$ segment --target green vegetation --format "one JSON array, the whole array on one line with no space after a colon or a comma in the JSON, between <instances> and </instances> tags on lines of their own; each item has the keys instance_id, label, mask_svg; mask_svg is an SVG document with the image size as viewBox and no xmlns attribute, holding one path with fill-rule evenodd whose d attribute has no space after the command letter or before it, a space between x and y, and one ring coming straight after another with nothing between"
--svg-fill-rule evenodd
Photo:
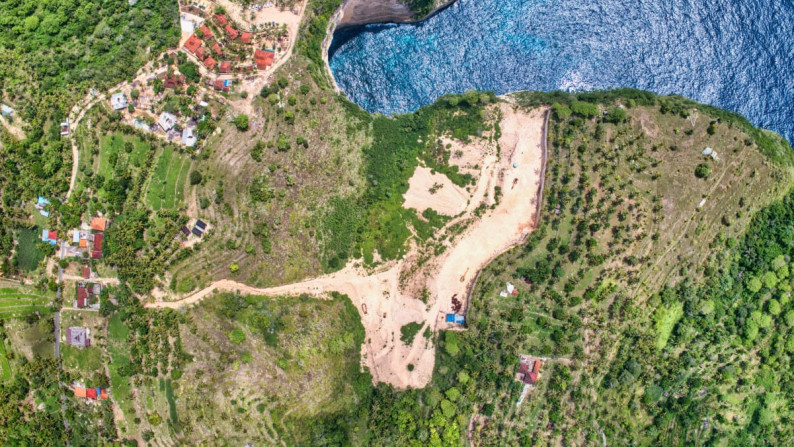
<instances>
[{"instance_id":1,"label":"green vegetation","mask_svg":"<svg viewBox=\"0 0 794 447\"><path fill-rule=\"evenodd\" d=\"M401 327L401 336L400 338L403 343L407 345L411 345L415 337L423 326L423 324L418 322L411 322Z\"/></svg>"},{"instance_id":2,"label":"green vegetation","mask_svg":"<svg viewBox=\"0 0 794 447\"><path fill-rule=\"evenodd\" d=\"M37 227L31 228L22 228L16 231L16 239L18 244L16 255L12 263L17 265L23 271L29 272L37 269L44 258L44 254L39 244L45 244L41 240L41 230Z\"/></svg>"},{"instance_id":3,"label":"green vegetation","mask_svg":"<svg viewBox=\"0 0 794 447\"><path fill-rule=\"evenodd\" d=\"M21 317L25 317L36 311L42 313L46 313L50 311L49 303L54 300L54 293L48 292L43 292L27 287L0 287L0 318ZM1 281L0 285L5 285Z\"/></svg>"}]
</instances>

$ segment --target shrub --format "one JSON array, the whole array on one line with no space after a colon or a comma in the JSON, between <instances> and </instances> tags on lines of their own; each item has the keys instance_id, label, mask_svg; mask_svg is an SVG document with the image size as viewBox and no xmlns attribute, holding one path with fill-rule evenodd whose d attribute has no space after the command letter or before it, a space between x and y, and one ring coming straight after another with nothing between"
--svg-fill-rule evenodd
<instances>
[{"instance_id":1,"label":"shrub","mask_svg":"<svg viewBox=\"0 0 794 447\"><path fill-rule=\"evenodd\" d=\"M237 328L233 330L228 334L229 340L230 342L235 344L239 344L245 341L246 337L245 332L241 329Z\"/></svg>"},{"instance_id":2,"label":"shrub","mask_svg":"<svg viewBox=\"0 0 794 447\"><path fill-rule=\"evenodd\" d=\"M234 118L233 122L236 127L239 131L247 131L249 128L249 117L245 114L241 114Z\"/></svg>"},{"instance_id":3,"label":"shrub","mask_svg":"<svg viewBox=\"0 0 794 447\"><path fill-rule=\"evenodd\" d=\"M696 167L695 171L695 175L696 177L701 179L705 179L709 177L711 173L711 168L708 164L704 163L701 163Z\"/></svg>"},{"instance_id":4,"label":"shrub","mask_svg":"<svg viewBox=\"0 0 794 447\"><path fill-rule=\"evenodd\" d=\"M202 182L202 176L200 172L195 170L192 170L189 176L190 184L192 185L196 185Z\"/></svg>"}]
</instances>

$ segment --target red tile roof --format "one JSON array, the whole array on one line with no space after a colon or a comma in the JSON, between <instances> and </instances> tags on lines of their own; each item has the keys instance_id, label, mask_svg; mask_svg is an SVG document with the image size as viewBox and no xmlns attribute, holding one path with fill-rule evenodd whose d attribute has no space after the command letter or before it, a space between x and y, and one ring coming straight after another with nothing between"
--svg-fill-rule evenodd
<instances>
[{"instance_id":1,"label":"red tile roof","mask_svg":"<svg viewBox=\"0 0 794 447\"><path fill-rule=\"evenodd\" d=\"M100 391L100 395L101 399L107 399L108 397L107 389L101 389Z\"/></svg>"},{"instance_id":2,"label":"red tile roof","mask_svg":"<svg viewBox=\"0 0 794 447\"><path fill-rule=\"evenodd\" d=\"M231 39L235 39L238 37L239 33L238 31L234 29L231 25L226 25L225 30L227 34Z\"/></svg>"},{"instance_id":3,"label":"red tile roof","mask_svg":"<svg viewBox=\"0 0 794 447\"><path fill-rule=\"evenodd\" d=\"M96 388L87 388L86 391L86 398L96 399L97 397L97 395Z\"/></svg>"},{"instance_id":4,"label":"red tile roof","mask_svg":"<svg viewBox=\"0 0 794 447\"><path fill-rule=\"evenodd\" d=\"M231 62L229 61L223 61L225 62L221 62L219 69L221 73L227 73L231 71Z\"/></svg>"},{"instance_id":5,"label":"red tile roof","mask_svg":"<svg viewBox=\"0 0 794 447\"><path fill-rule=\"evenodd\" d=\"M195 54L196 52L200 47L202 42L201 41L195 34L192 34L185 43L184 46L188 51Z\"/></svg>"},{"instance_id":6,"label":"red tile roof","mask_svg":"<svg viewBox=\"0 0 794 447\"><path fill-rule=\"evenodd\" d=\"M250 43L252 38L252 34L247 32L242 32L241 37L241 42L246 44Z\"/></svg>"},{"instance_id":7,"label":"red tile roof","mask_svg":"<svg viewBox=\"0 0 794 447\"><path fill-rule=\"evenodd\" d=\"M226 17L224 15L220 14L216 14L214 17L216 22L222 26L226 24L228 22Z\"/></svg>"},{"instance_id":8,"label":"red tile roof","mask_svg":"<svg viewBox=\"0 0 794 447\"><path fill-rule=\"evenodd\" d=\"M76 397L85 398L86 396L86 392L87 392L86 388L82 387L75 387L74 390L74 396Z\"/></svg>"},{"instance_id":9,"label":"red tile roof","mask_svg":"<svg viewBox=\"0 0 794 447\"><path fill-rule=\"evenodd\" d=\"M204 58L204 47L200 47L195 53L198 58L203 60Z\"/></svg>"},{"instance_id":10,"label":"red tile roof","mask_svg":"<svg viewBox=\"0 0 794 447\"><path fill-rule=\"evenodd\" d=\"M88 266L83 266L82 269L82 277L85 279L89 279L90 277L91 270L90 269Z\"/></svg>"},{"instance_id":11,"label":"red tile roof","mask_svg":"<svg viewBox=\"0 0 794 447\"><path fill-rule=\"evenodd\" d=\"M216 64L216 60L211 57L208 57L208 58L204 60L204 64L208 69L212 69L214 68Z\"/></svg>"},{"instance_id":12,"label":"red tile roof","mask_svg":"<svg viewBox=\"0 0 794 447\"><path fill-rule=\"evenodd\" d=\"M91 256L94 259L101 259L102 255L102 251L98 251L94 250L96 251L92 251Z\"/></svg>"},{"instance_id":13,"label":"red tile roof","mask_svg":"<svg viewBox=\"0 0 794 447\"><path fill-rule=\"evenodd\" d=\"M273 64L275 53L270 51L262 50L257 50L254 52L254 56L256 63L257 68L261 70L265 69Z\"/></svg>"},{"instance_id":14,"label":"red tile roof","mask_svg":"<svg viewBox=\"0 0 794 447\"><path fill-rule=\"evenodd\" d=\"M53 230L49 230L48 233L48 239L53 240L57 240L57 231Z\"/></svg>"},{"instance_id":15,"label":"red tile roof","mask_svg":"<svg viewBox=\"0 0 794 447\"><path fill-rule=\"evenodd\" d=\"M90 225L92 230L100 231L104 231L106 229L107 223L107 219L100 217L92 217Z\"/></svg>"},{"instance_id":16,"label":"red tile roof","mask_svg":"<svg viewBox=\"0 0 794 447\"><path fill-rule=\"evenodd\" d=\"M205 38L213 36L213 34L209 28L205 25L203 25L199 28L202 32L204 37Z\"/></svg>"},{"instance_id":17,"label":"red tile roof","mask_svg":"<svg viewBox=\"0 0 794 447\"><path fill-rule=\"evenodd\" d=\"M94 239L93 246L94 250L102 251L103 235L103 233L98 233L94 235Z\"/></svg>"},{"instance_id":18,"label":"red tile roof","mask_svg":"<svg viewBox=\"0 0 794 447\"><path fill-rule=\"evenodd\" d=\"M213 50L219 55L223 55L223 53L222 49L218 43L215 43L212 47Z\"/></svg>"}]
</instances>

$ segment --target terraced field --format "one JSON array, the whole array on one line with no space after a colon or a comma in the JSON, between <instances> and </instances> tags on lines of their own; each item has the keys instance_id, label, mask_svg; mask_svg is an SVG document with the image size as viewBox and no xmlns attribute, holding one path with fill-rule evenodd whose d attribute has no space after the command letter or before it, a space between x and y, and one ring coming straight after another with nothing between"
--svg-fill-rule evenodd
<instances>
[{"instance_id":1,"label":"terraced field","mask_svg":"<svg viewBox=\"0 0 794 447\"><path fill-rule=\"evenodd\" d=\"M52 294L43 293L16 287L9 287L7 283L0 282L0 313L0 317L6 318L11 317L19 317L24 316L34 311L45 312L49 312L51 309L49 304L53 298Z\"/></svg>"},{"instance_id":2,"label":"terraced field","mask_svg":"<svg viewBox=\"0 0 794 447\"><path fill-rule=\"evenodd\" d=\"M146 203L156 210L178 207L184 204L184 191L187 180L190 167L192 163L190 159L180 154L174 152L173 147L167 145L160 154L155 166L147 189L146 198Z\"/></svg>"}]
</instances>

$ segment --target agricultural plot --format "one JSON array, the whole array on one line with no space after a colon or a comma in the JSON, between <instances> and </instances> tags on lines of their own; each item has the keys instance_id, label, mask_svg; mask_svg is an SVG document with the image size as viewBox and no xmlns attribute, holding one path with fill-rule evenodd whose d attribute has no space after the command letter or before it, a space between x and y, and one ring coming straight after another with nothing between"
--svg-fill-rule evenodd
<instances>
[{"instance_id":1,"label":"agricultural plot","mask_svg":"<svg viewBox=\"0 0 794 447\"><path fill-rule=\"evenodd\" d=\"M172 146L166 146L160 154L151 177L149 183L146 195L146 203L156 210L165 209L169 209L177 207L184 203L184 191L191 163L190 159L180 154L175 153Z\"/></svg>"},{"instance_id":2,"label":"agricultural plot","mask_svg":"<svg viewBox=\"0 0 794 447\"><path fill-rule=\"evenodd\" d=\"M118 132L100 137L100 153L96 172L106 178L114 178L116 172L122 172L129 168L138 168L142 167L151 148L150 144L135 136L124 135L123 133Z\"/></svg>"},{"instance_id":3,"label":"agricultural plot","mask_svg":"<svg viewBox=\"0 0 794 447\"><path fill-rule=\"evenodd\" d=\"M38 226L31 229L27 228L19 229L16 234L17 246L17 261L20 268L25 271L32 271L36 269L44 258L44 254L37 247L41 234Z\"/></svg>"},{"instance_id":4,"label":"agricultural plot","mask_svg":"<svg viewBox=\"0 0 794 447\"><path fill-rule=\"evenodd\" d=\"M0 317L4 318L23 317L35 311L42 313L50 311L50 303L53 298L51 295L31 290L24 287L19 288L15 287L2 287L0 290Z\"/></svg>"},{"instance_id":5,"label":"agricultural plot","mask_svg":"<svg viewBox=\"0 0 794 447\"><path fill-rule=\"evenodd\" d=\"M114 399L124 413L127 422L131 421L135 416L135 412L134 403L132 399L130 379L119 372L129 365L129 349L127 345L127 338L129 331L117 313L108 320L108 331L107 350L110 357L111 361L108 367L110 374L110 383Z\"/></svg>"},{"instance_id":6,"label":"agricultural plot","mask_svg":"<svg viewBox=\"0 0 794 447\"><path fill-rule=\"evenodd\" d=\"M0 383L10 380L12 376L12 372L11 367L9 361L7 357L7 353L4 341L0 340Z\"/></svg>"}]
</instances>

